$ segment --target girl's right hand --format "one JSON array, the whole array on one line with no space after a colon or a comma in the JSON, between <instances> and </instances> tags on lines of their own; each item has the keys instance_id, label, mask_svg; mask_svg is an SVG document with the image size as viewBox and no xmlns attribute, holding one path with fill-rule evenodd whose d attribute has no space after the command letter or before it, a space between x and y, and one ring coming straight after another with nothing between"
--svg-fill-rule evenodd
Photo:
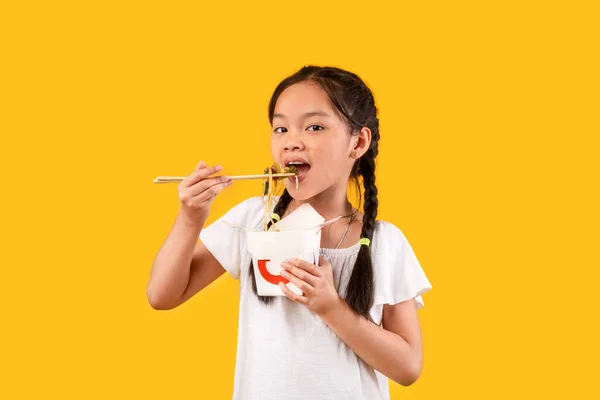
<instances>
[{"instance_id":1,"label":"girl's right hand","mask_svg":"<svg viewBox=\"0 0 600 400\"><path fill-rule=\"evenodd\" d=\"M210 206L215 197L226 187L230 186L234 182L225 176L210 177L214 174L222 170L222 166L217 166L207 167L205 162L201 161L197 166L195 171L179 183L178 187L179 197L181 204L181 209L180 214L188 222L195 224L203 224L208 216Z\"/></svg>"}]
</instances>

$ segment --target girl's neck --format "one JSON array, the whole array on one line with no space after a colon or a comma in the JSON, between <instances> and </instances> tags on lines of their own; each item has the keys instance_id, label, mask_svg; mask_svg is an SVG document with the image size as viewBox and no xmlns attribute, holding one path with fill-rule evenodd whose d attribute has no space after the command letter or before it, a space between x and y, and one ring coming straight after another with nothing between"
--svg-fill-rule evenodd
<instances>
[{"instance_id":1,"label":"girl's neck","mask_svg":"<svg viewBox=\"0 0 600 400\"><path fill-rule=\"evenodd\" d=\"M329 192L327 190L307 200L300 200L292 199L292 200L288 208L289 212L293 211L303 204L306 203L310 204L326 221L341 216L346 216L352 212L352 207L347 198L346 192L339 190L333 193Z\"/></svg>"}]
</instances>

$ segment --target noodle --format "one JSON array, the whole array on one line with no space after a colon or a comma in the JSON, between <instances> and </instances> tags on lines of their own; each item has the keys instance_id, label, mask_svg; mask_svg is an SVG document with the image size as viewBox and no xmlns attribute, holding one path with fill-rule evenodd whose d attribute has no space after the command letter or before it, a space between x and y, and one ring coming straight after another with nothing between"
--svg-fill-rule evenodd
<instances>
[{"instance_id":1,"label":"noodle","mask_svg":"<svg viewBox=\"0 0 600 400\"><path fill-rule=\"evenodd\" d=\"M277 174L282 173L292 173L296 174L295 178L296 182L296 190L298 187L298 180L297 176L298 172L297 168L293 166L281 168L278 164L274 163L271 167L266 168L264 172L267 177L263 181L263 203L265 207L263 221L263 227L264 231L268 231L268 224L274 217L270 214L273 203L273 198L275 193L276 185L281 178L279 177L273 177L273 173Z\"/></svg>"}]
</instances>

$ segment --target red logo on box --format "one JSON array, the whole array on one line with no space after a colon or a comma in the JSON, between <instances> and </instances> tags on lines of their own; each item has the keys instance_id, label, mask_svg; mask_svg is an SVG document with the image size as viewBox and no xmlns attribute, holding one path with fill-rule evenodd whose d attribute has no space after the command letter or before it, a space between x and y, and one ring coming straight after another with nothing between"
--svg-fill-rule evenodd
<instances>
[{"instance_id":1,"label":"red logo on box","mask_svg":"<svg viewBox=\"0 0 600 400\"><path fill-rule=\"evenodd\" d=\"M286 284L289 282L288 280L279 275L274 275L270 273L267 269L266 264L271 261L269 260L258 260L258 268L260 273L265 280L270 283L276 285L280 282L284 282L282 283Z\"/></svg>"}]
</instances>

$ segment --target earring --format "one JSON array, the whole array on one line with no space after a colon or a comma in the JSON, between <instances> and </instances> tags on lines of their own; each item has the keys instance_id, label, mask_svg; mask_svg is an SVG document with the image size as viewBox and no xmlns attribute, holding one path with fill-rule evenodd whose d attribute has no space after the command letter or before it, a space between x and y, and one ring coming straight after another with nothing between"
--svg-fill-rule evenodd
<instances>
[{"instance_id":1,"label":"earring","mask_svg":"<svg viewBox=\"0 0 600 400\"><path fill-rule=\"evenodd\" d=\"M353 150L352 155L353 157L357 158L358 156L358 152L354 151Z\"/></svg>"}]
</instances>

